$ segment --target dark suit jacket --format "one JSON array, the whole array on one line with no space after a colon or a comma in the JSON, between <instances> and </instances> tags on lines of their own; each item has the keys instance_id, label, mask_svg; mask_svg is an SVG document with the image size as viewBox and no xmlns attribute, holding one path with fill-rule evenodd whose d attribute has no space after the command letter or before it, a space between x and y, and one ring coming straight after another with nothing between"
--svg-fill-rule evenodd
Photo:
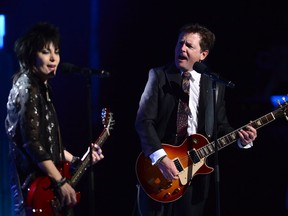
<instances>
[{"instance_id":1,"label":"dark suit jacket","mask_svg":"<svg viewBox=\"0 0 288 216\"><path fill-rule=\"evenodd\" d=\"M183 93L181 86L181 76L180 72L176 67L174 63L149 70L149 77L140 101L135 123L135 127L139 137L143 153L147 156L159 149L162 148L161 144L163 143L175 145L176 133L177 110L179 98ZM203 135L210 141L213 137L214 116L213 111L213 97L212 80L203 74L200 81L200 88L198 120L198 128L197 132ZM216 101L217 131L218 131L217 135L221 136L225 135L233 130L228 121L226 114L224 95L225 95L225 86L217 82L216 93L217 97ZM202 195L207 196L208 182L207 175L201 175L201 177L193 179L193 185L198 184L197 188L198 192L198 198L203 197Z\"/></svg>"},{"instance_id":2,"label":"dark suit jacket","mask_svg":"<svg viewBox=\"0 0 288 216\"><path fill-rule=\"evenodd\" d=\"M143 153L147 156L161 148L161 143L175 144L176 131L177 109L179 98L182 94L181 83L181 74L174 64L171 64L160 67L151 69L149 72L149 77L140 101L135 124L136 130L139 136ZM213 134L214 119L213 108L213 97L212 82L210 78L204 75L201 77L200 86L199 111L198 116L198 131L196 132L202 134L209 139L211 139ZM217 95L216 104L217 127L219 136L225 135L233 130L229 123L226 115L225 102L224 98L225 94L225 86L221 84L217 83L216 94Z\"/></svg>"}]
</instances>

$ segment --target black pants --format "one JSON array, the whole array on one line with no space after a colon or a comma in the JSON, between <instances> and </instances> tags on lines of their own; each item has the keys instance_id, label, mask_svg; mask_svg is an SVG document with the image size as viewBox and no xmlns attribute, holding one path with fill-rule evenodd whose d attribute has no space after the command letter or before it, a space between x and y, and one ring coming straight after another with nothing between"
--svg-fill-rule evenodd
<instances>
[{"instance_id":1,"label":"black pants","mask_svg":"<svg viewBox=\"0 0 288 216\"><path fill-rule=\"evenodd\" d=\"M192 202L192 187L188 187L188 188L181 198L173 202L169 203L162 203L155 201L148 196L139 185L138 189L137 204L137 216L203 216L204 212L204 208L206 200L199 200L196 202Z\"/></svg>"}]
</instances>

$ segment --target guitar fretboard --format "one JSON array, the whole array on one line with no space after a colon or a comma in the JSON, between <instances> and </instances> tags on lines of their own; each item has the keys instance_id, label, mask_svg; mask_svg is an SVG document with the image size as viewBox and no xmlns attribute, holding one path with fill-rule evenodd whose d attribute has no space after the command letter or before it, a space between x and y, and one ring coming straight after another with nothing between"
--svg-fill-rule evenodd
<instances>
[{"instance_id":1,"label":"guitar fretboard","mask_svg":"<svg viewBox=\"0 0 288 216\"><path fill-rule=\"evenodd\" d=\"M282 106L276 110L267 114L248 124L247 124L240 128L218 139L217 140L217 148L220 150L236 141L238 137L238 133L241 129L245 129L249 125L253 126L256 130L264 126L273 121L278 117L283 115L284 113L286 116L285 112L287 107L287 103L285 106ZM215 145L214 141L200 148L195 152L190 152L190 155L193 155L195 161L195 153L197 154L198 158L198 160L202 158L204 158L214 153L215 151Z\"/></svg>"},{"instance_id":2,"label":"guitar fretboard","mask_svg":"<svg viewBox=\"0 0 288 216\"><path fill-rule=\"evenodd\" d=\"M91 162L90 155L91 154L87 154L86 156L81 163L70 180L70 184L73 186L76 186L80 179L83 175L86 170L90 165L90 160ZM109 131L106 127L102 132L98 139L96 140L95 144L96 144L101 147L107 139L109 135Z\"/></svg>"}]
</instances>

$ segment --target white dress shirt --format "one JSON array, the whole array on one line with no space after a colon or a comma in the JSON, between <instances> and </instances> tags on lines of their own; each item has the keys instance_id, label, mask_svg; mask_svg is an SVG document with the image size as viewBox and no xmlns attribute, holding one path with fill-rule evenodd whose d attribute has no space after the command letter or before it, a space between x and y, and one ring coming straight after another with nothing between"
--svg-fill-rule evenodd
<instances>
[{"instance_id":1,"label":"white dress shirt","mask_svg":"<svg viewBox=\"0 0 288 216\"><path fill-rule=\"evenodd\" d=\"M191 112L191 116L188 116L188 123L187 132L188 136L195 134L197 132L198 114L199 102L200 88L200 84L201 74L195 71L195 70L191 70L193 71L190 71L191 77L189 83L190 81L189 100L189 107ZM152 162L152 165L156 164L160 158L164 158L162 157L168 154L163 150L165 149L159 149L153 153L149 156ZM253 143L243 146L238 138L237 143L240 148L245 148L245 149L249 148L253 146Z\"/></svg>"}]
</instances>

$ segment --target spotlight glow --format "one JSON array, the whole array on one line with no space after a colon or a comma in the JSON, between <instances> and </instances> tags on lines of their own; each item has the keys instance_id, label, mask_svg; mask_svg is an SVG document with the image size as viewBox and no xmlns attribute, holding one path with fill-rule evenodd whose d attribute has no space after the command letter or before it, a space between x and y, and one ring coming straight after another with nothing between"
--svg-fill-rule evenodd
<instances>
[{"instance_id":1,"label":"spotlight glow","mask_svg":"<svg viewBox=\"0 0 288 216\"><path fill-rule=\"evenodd\" d=\"M0 14L0 49L3 49L4 45L5 28L5 16Z\"/></svg>"},{"instance_id":2,"label":"spotlight glow","mask_svg":"<svg viewBox=\"0 0 288 216\"><path fill-rule=\"evenodd\" d=\"M278 107L280 102L280 104L281 104L286 101L288 101L288 96L286 95L274 95L270 97L270 100L272 104L274 107Z\"/></svg>"}]
</instances>

